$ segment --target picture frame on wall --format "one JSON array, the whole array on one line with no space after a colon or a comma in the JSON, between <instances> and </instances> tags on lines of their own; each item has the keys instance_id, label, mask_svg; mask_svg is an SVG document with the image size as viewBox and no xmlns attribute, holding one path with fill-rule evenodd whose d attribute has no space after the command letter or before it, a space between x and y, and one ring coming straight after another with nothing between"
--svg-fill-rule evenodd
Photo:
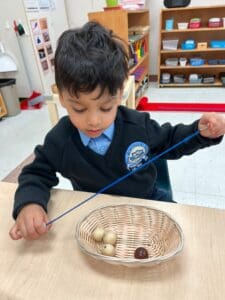
<instances>
[{"instance_id":1,"label":"picture frame on wall","mask_svg":"<svg viewBox=\"0 0 225 300\"><path fill-rule=\"evenodd\" d=\"M46 47L46 51L48 55L53 54L52 44L51 46L51 44L47 44Z\"/></svg>"},{"instance_id":2,"label":"picture frame on wall","mask_svg":"<svg viewBox=\"0 0 225 300\"><path fill-rule=\"evenodd\" d=\"M38 46L42 45L43 43L43 38L41 34L37 34L39 35L34 35L35 45Z\"/></svg>"},{"instance_id":3,"label":"picture frame on wall","mask_svg":"<svg viewBox=\"0 0 225 300\"><path fill-rule=\"evenodd\" d=\"M40 31L39 23L37 19L34 19L30 21L30 24L33 35L37 35L41 34L41 29Z\"/></svg>"},{"instance_id":4,"label":"picture frame on wall","mask_svg":"<svg viewBox=\"0 0 225 300\"><path fill-rule=\"evenodd\" d=\"M38 49L39 60L40 59L41 60L45 58L46 58L46 53L44 48L42 48Z\"/></svg>"},{"instance_id":5,"label":"picture frame on wall","mask_svg":"<svg viewBox=\"0 0 225 300\"><path fill-rule=\"evenodd\" d=\"M40 28L41 30L45 30L48 29L47 18L40 18L39 21Z\"/></svg>"},{"instance_id":6,"label":"picture frame on wall","mask_svg":"<svg viewBox=\"0 0 225 300\"><path fill-rule=\"evenodd\" d=\"M50 40L50 38L48 30L44 31L42 33L44 41L45 42L49 42Z\"/></svg>"},{"instance_id":7,"label":"picture frame on wall","mask_svg":"<svg viewBox=\"0 0 225 300\"><path fill-rule=\"evenodd\" d=\"M41 65L44 72L48 71L49 67L47 58L46 60L41 61Z\"/></svg>"}]
</instances>

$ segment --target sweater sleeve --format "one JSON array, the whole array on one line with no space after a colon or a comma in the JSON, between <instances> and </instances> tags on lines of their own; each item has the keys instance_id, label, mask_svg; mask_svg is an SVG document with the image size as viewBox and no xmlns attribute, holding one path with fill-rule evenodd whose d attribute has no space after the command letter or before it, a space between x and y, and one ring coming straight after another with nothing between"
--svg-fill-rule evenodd
<instances>
[{"instance_id":1,"label":"sweater sleeve","mask_svg":"<svg viewBox=\"0 0 225 300\"><path fill-rule=\"evenodd\" d=\"M19 185L16 191L15 195L13 213L13 218L16 219L20 210L27 204L37 204L42 206L47 213L47 204L49 200L50 196L50 191L52 187L58 184L58 179L55 173L60 170L65 142L63 138L61 140L61 135L60 128L56 127L48 133L45 139L44 144L36 147L34 153L35 153L35 157L34 161L30 164L24 167L19 177Z\"/></svg>"},{"instance_id":2,"label":"sweater sleeve","mask_svg":"<svg viewBox=\"0 0 225 300\"><path fill-rule=\"evenodd\" d=\"M161 126L155 121L148 118L146 122L147 124L147 132L149 137L152 154L156 155L169 148L181 141L198 130L198 120L189 125L180 124L173 126L169 123L166 123ZM200 149L219 144L222 140L224 136L214 139L206 138L199 134L190 140L182 144L175 149L167 153L163 158L168 159L177 159L185 155L189 155L195 152Z\"/></svg>"}]
</instances>

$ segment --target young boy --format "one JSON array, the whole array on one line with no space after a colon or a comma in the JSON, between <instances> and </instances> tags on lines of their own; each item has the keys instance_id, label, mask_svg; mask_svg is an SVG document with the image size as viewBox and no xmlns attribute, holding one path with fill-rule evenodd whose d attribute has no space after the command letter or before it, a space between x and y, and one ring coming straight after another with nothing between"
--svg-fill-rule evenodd
<instances>
[{"instance_id":1,"label":"young boy","mask_svg":"<svg viewBox=\"0 0 225 300\"><path fill-rule=\"evenodd\" d=\"M205 128L193 139L165 155L164 159L177 159L184 155L189 155L202 148L217 144L222 140L222 136L225 132L225 119L220 115L213 113L204 114L201 119L190 125L179 124L173 127L169 122L161 126L155 121L151 119L147 113L143 113L120 106L124 82L128 75L127 56L122 42L109 31L97 23L89 22L79 29L65 31L59 39L55 57L55 67L56 81L62 106L67 110L68 116L62 118L59 122L47 135L43 145L36 146L34 162L24 168L19 178L19 184L15 197L13 216L16 221L10 232L11 238L16 240L21 238L30 239L36 239L49 231L47 212L47 205L50 195L50 189L58 183L56 172L60 173L71 181L73 188L90 192L95 192L130 171L141 165L150 158L168 148L199 129ZM167 196L157 189L156 184L157 172L153 163L108 190L107 193L126 196L160 200L168 200Z\"/></svg>"}]
</instances>

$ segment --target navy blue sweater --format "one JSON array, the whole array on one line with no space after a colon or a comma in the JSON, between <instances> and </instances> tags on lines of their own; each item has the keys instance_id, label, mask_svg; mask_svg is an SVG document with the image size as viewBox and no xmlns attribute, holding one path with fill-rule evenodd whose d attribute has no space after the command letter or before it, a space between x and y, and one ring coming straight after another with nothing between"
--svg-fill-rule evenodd
<instances>
[{"instance_id":1,"label":"navy blue sweater","mask_svg":"<svg viewBox=\"0 0 225 300\"><path fill-rule=\"evenodd\" d=\"M153 156L160 153L194 132L197 130L198 120L190 125L179 124L173 127L170 123L166 123L161 126L155 121L151 119L148 113L143 113L120 106L115 122L115 130L112 142L109 148L104 156L98 154L83 145L77 129L73 126L68 117L63 117L59 122L47 135L43 145L36 146L35 153L35 158L32 163L24 168L19 178L19 185L15 195L13 217L16 218L21 208L27 204L34 203L41 205L47 212L47 205L50 195L50 189L58 183L56 172L60 173L71 181L74 189L78 189L90 192L96 192L116 179L124 175L142 164ZM150 198L156 180L157 174L155 166L151 164L108 190L107 193L142 198ZM182 145L175 150L168 153L164 158L169 159L177 159L184 155L188 155L193 153L199 149L212 145L218 144L223 138L214 139L204 138L199 135L187 143Z\"/></svg>"}]
</instances>

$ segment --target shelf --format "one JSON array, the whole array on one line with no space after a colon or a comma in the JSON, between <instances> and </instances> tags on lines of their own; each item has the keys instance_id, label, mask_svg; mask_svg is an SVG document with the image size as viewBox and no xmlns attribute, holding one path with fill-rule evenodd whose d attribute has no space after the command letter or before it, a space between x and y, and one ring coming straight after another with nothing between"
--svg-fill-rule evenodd
<instances>
[{"instance_id":1,"label":"shelf","mask_svg":"<svg viewBox=\"0 0 225 300\"><path fill-rule=\"evenodd\" d=\"M203 28L191 29L181 29L165 30L161 30L161 33L167 33L165 34L176 33L183 33L181 32L188 33L200 32L204 32L207 31L205 32L220 31L224 31L225 33L225 27L212 28L206 27L201 27Z\"/></svg>"},{"instance_id":2,"label":"shelf","mask_svg":"<svg viewBox=\"0 0 225 300\"><path fill-rule=\"evenodd\" d=\"M206 49L191 49L185 50L181 49L173 50L161 50L161 52L162 54L167 53L186 53L191 52L195 53L208 52L221 52L221 51L225 53L225 48L208 48Z\"/></svg>"},{"instance_id":3,"label":"shelf","mask_svg":"<svg viewBox=\"0 0 225 300\"><path fill-rule=\"evenodd\" d=\"M139 61L138 63L129 70L130 75L131 74L135 71L137 67L141 65L149 56L149 55L147 52Z\"/></svg>"},{"instance_id":4,"label":"shelf","mask_svg":"<svg viewBox=\"0 0 225 300\"><path fill-rule=\"evenodd\" d=\"M222 87L223 85L221 81L217 80L215 80L215 82L211 84L199 83L194 84L187 82L186 82L182 84L173 83L165 84L159 83L160 87Z\"/></svg>"},{"instance_id":5,"label":"shelf","mask_svg":"<svg viewBox=\"0 0 225 300\"><path fill-rule=\"evenodd\" d=\"M147 84L140 88L140 89L138 93L138 96L136 96L135 105L135 107L137 107L141 98L142 98L146 91L149 86L149 81L144 84ZM135 93L137 93L138 89L141 85L142 84L137 84L136 82L135 89Z\"/></svg>"},{"instance_id":6,"label":"shelf","mask_svg":"<svg viewBox=\"0 0 225 300\"><path fill-rule=\"evenodd\" d=\"M211 48L209 43L213 40L225 40L225 27L208 27L209 19L216 17L223 19L225 15L225 5L221 6L195 7L182 8L164 9L161 10L160 31L159 56L158 72L159 72L158 81L159 87L213 87L224 86L220 80L220 73L225 72L225 64L221 65L217 64L213 65L206 64L212 59L217 61L225 59L225 48ZM205 64L200 66L193 66L189 63L184 66L176 65L178 66L166 66L165 63L166 59L173 58L179 59L181 57L185 57L190 63L190 59L194 57L200 57L205 60ZM188 79L191 73L202 75L208 74L215 76L216 81L212 84L204 84L206 83L195 84L189 83ZM171 76L178 75L185 75L186 82L182 84L173 83L165 84L159 83L163 73L168 72ZM196 18L197 17L201 19L201 27L194 29L190 28L184 29L178 29L178 23L189 23L191 19ZM178 40L178 49L172 50L165 50L162 48L163 40ZM181 43L189 39L194 39L199 48L185 50L181 48ZM173 19L174 26L172 30L165 30L166 20ZM200 48L201 45L207 44L209 48Z\"/></svg>"},{"instance_id":7,"label":"shelf","mask_svg":"<svg viewBox=\"0 0 225 300\"><path fill-rule=\"evenodd\" d=\"M189 65L183 66L170 66L162 65L161 64L160 69L179 69L177 70L182 69L197 69L195 68L200 69L224 69L225 71L225 65L209 65L193 66Z\"/></svg>"},{"instance_id":8,"label":"shelf","mask_svg":"<svg viewBox=\"0 0 225 300\"><path fill-rule=\"evenodd\" d=\"M128 14L139 14L148 12L148 10L144 9L139 9L137 10L126 10Z\"/></svg>"},{"instance_id":9,"label":"shelf","mask_svg":"<svg viewBox=\"0 0 225 300\"><path fill-rule=\"evenodd\" d=\"M148 71L146 70L144 70L139 80L137 81L135 81L135 90L139 89L138 88L141 84L144 78L148 75Z\"/></svg>"},{"instance_id":10,"label":"shelf","mask_svg":"<svg viewBox=\"0 0 225 300\"><path fill-rule=\"evenodd\" d=\"M168 9L166 8L162 9L162 12L166 14L166 13L170 14L171 12L173 13L177 13L179 14L181 12L185 13L189 13L193 14L192 11L195 13L201 12L205 14L209 12L210 11L215 10L219 10L224 9L224 6L222 5L218 5L214 6L191 6L183 8L172 8Z\"/></svg>"},{"instance_id":11,"label":"shelf","mask_svg":"<svg viewBox=\"0 0 225 300\"><path fill-rule=\"evenodd\" d=\"M128 36L128 43L131 44L141 40L145 38L149 35L149 32L147 32L143 34L136 34L140 37L138 38L137 39L132 41L130 40L129 39L130 33ZM136 35L131 35L134 36Z\"/></svg>"}]
</instances>

